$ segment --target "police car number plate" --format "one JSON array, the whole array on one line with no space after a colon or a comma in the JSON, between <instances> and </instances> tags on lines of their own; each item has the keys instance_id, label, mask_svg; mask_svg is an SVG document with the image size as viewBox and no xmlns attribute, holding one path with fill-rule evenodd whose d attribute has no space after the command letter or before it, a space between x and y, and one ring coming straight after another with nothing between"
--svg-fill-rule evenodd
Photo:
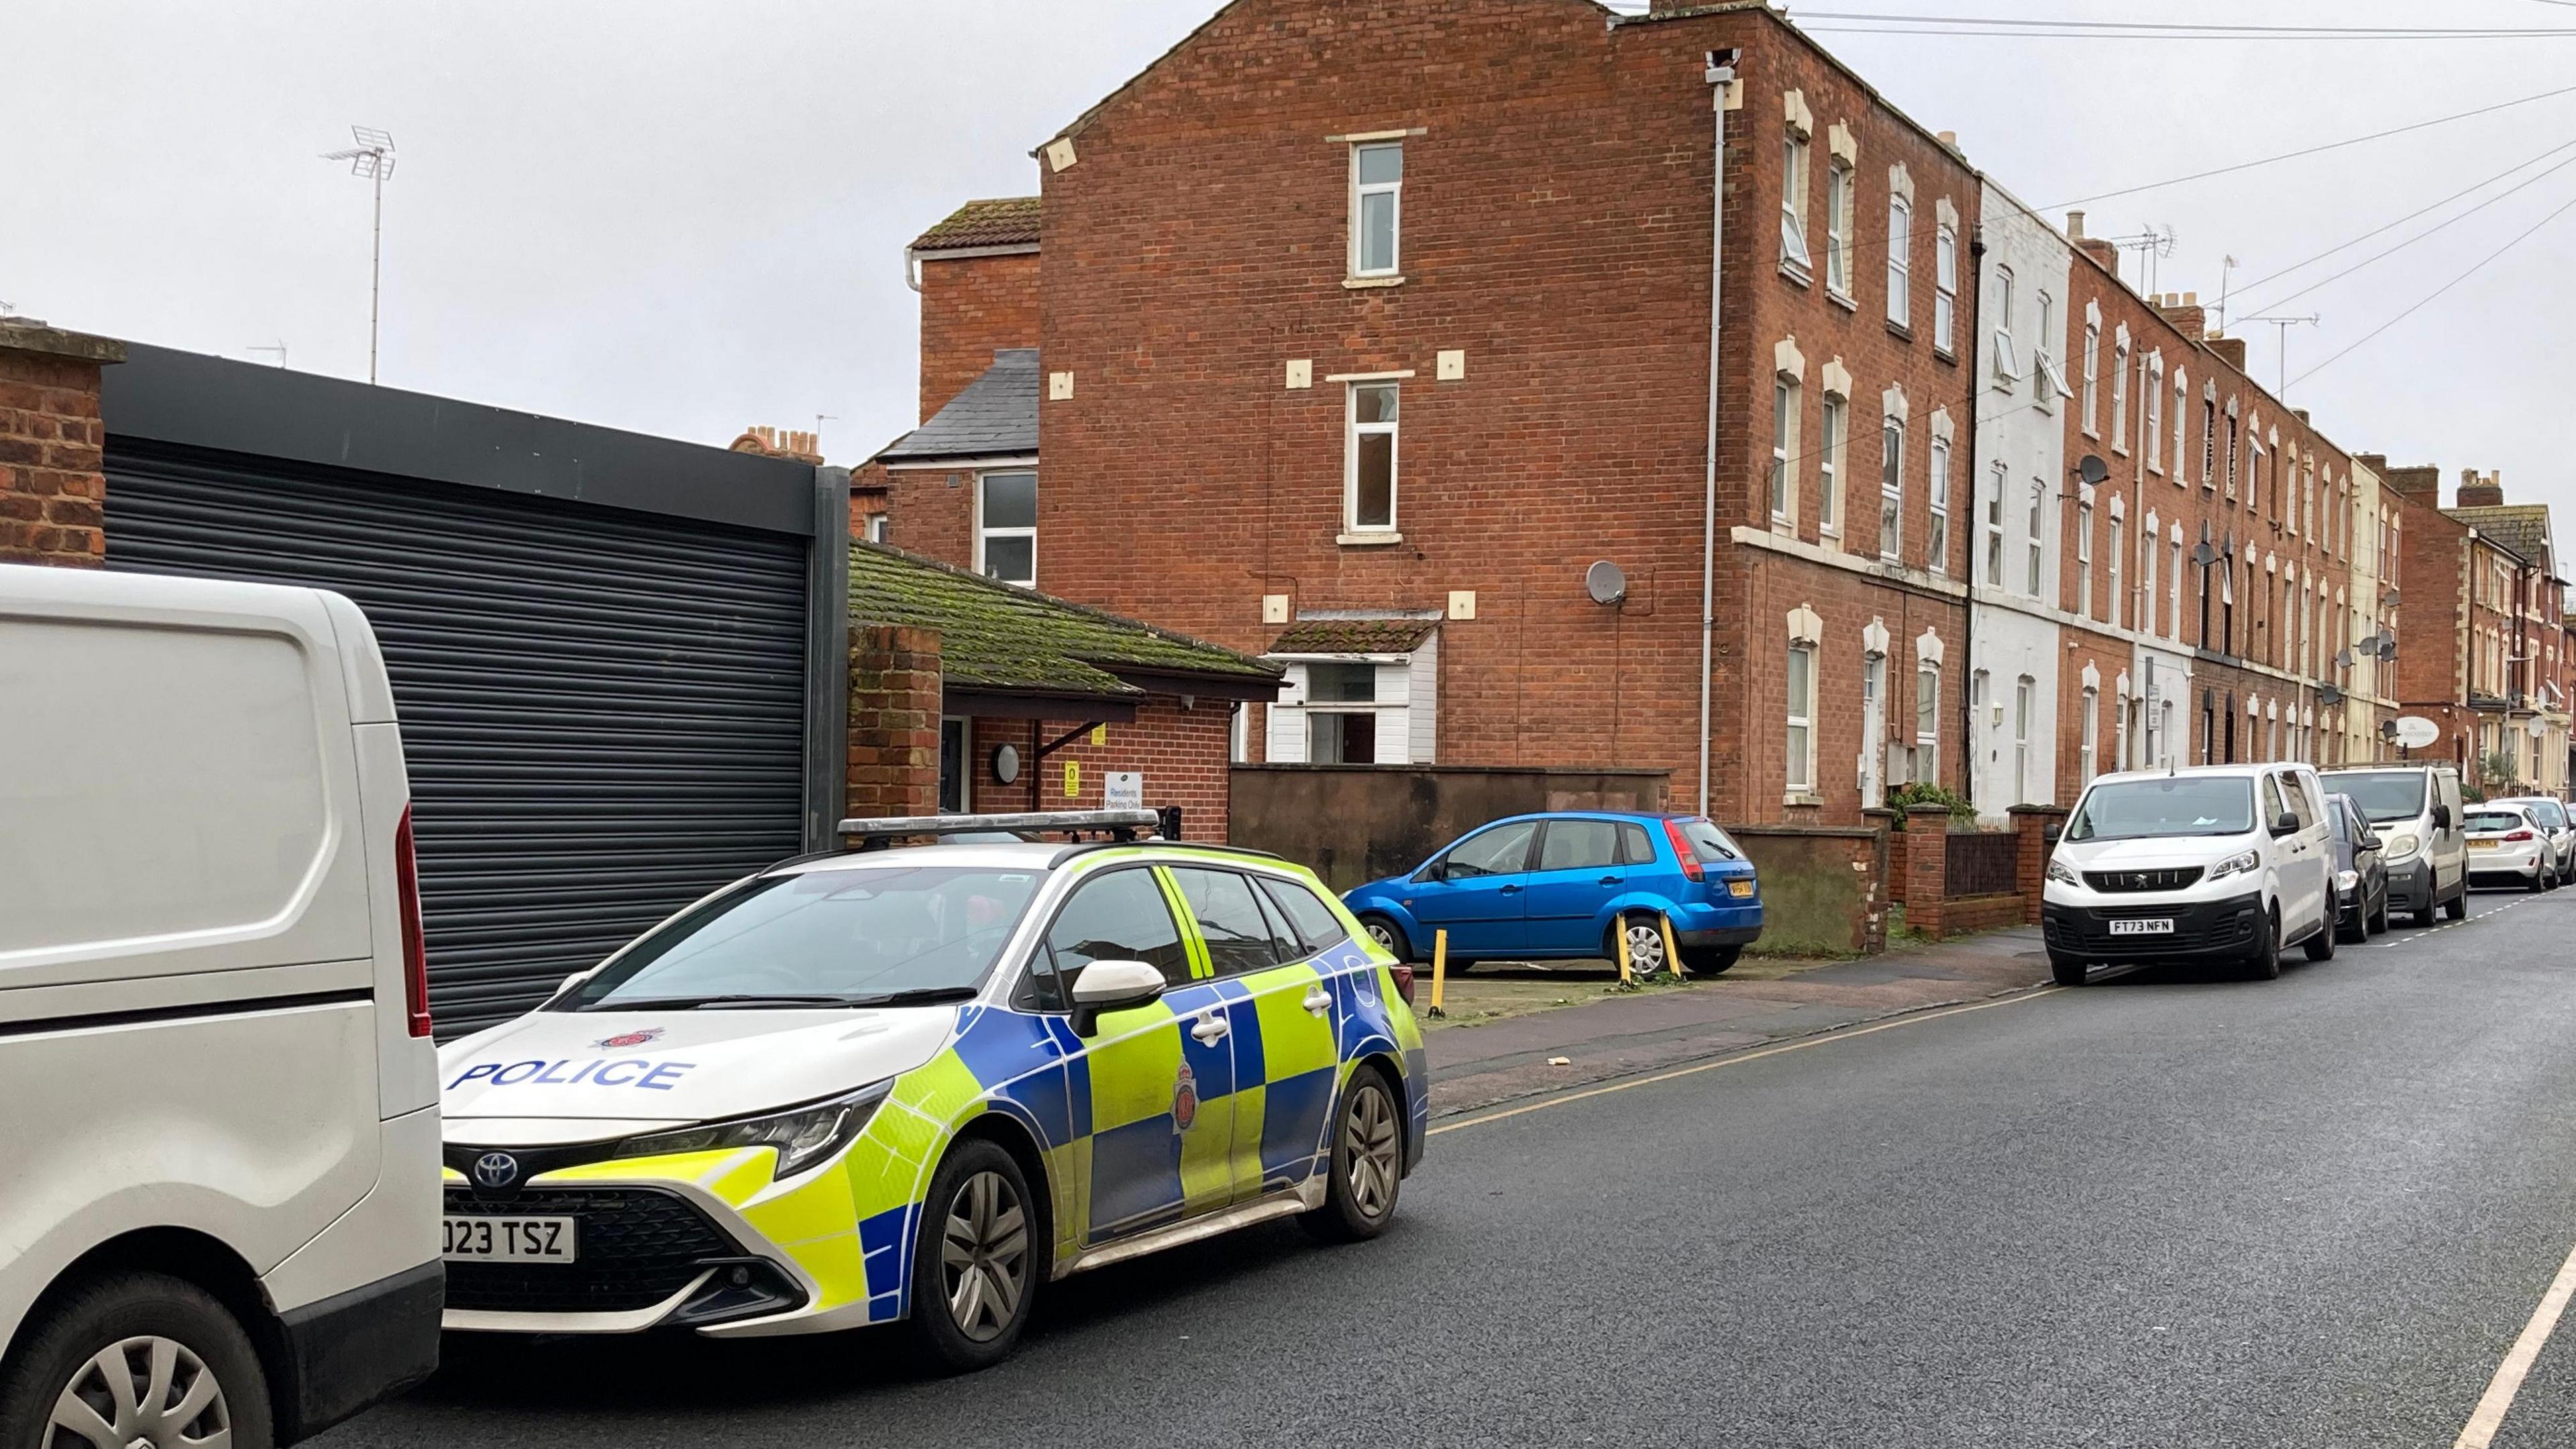
<instances>
[{"instance_id":1,"label":"police car number plate","mask_svg":"<svg viewBox=\"0 0 2576 1449\"><path fill-rule=\"evenodd\" d=\"M569 1263L576 1261L576 1219L567 1216L541 1217L451 1216L444 1218L444 1258L450 1261L544 1262Z\"/></svg>"},{"instance_id":2,"label":"police car number plate","mask_svg":"<svg viewBox=\"0 0 2576 1449\"><path fill-rule=\"evenodd\" d=\"M2146 935L2173 934L2175 929L2174 922L2170 917L2149 919L2116 919L2108 922L2110 935Z\"/></svg>"}]
</instances>

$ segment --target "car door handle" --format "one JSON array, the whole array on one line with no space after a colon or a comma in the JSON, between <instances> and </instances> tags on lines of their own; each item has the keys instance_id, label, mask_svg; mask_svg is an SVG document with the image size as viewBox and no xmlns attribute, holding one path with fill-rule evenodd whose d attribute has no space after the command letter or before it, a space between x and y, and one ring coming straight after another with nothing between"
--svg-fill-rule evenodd
<instances>
[{"instance_id":1,"label":"car door handle","mask_svg":"<svg viewBox=\"0 0 2576 1449\"><path fill-rule=\"evenodd\" d=\"M1333 997L1320 985L1313 986L1303 999L1301 1003L1305 1010L1320 1017L1331 1008Z\"/></svg>"},{"instance_id":2,"label":"car door handle","mask_svg":"<svg viewBox=\"0 0 2576 1449\"><path fill-rule=\"evenodd\" d=\"M1599 879L1598 883L1602 885L1615 885L1623 882L1624 877L1617 875L1607 875Z\"/></svg>"},{"instance_id":3,"label":"car door handle","mask_svg":"<svg viewBox=\"0 0 2576 1449\"><path fill-rule=\"evenodd\" d=\"M1218 1015L1209 1015L1198 1018L1190 1029L1191 1036L1203 1045L1211 1046L1226 1037L1230 1029L1225 1017Z\"/></svg>"},{"instance_id":4,"label":"car door handle","mask_svg":"<svg viewBox=\"0 0 2576 1449\"><path fill-rule=\"evenodd\" d=\"M1521 887L1517 885L1505 885L1498 888L1498 894L1514 894L1521 892Z\"/></svg>"}]
</instances>

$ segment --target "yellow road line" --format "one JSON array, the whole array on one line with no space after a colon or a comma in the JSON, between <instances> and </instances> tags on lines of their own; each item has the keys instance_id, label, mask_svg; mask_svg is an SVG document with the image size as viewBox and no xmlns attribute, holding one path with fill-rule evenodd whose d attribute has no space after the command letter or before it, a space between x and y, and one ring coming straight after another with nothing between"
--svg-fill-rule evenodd
<instances>
[{"instance_id":1,"label":"yellow road line","mask_svg":"<svg viewBox=\"0 0 2576 1449\"><path fill-rule=\"evenodd\" d=\"M2526 1376L2554 1330L2571 1297L2576 1295L2576 1252L2572 1252L2541 1299L2517 1341L2508 1352L2454 1445L2454 1449L2486 1449L2504 1420Z\"/></svg>"},{"instance_id":2,"label":"yellow road line","mask_svg":"<svg viewBox=\"0 0 2576 1449\"><path fill-rule=\"evenodd\" d=\"M1609 1094L1642 1087L1897 1028L2033 1000L2068 989L2050 985L2021 995L1917 1014L1851 1030L1843 1030L1639 1078L1576 1091L1499 1112L1434 1127L1425 1135L1440 1135Z\"/></svg>"}]
</instances>

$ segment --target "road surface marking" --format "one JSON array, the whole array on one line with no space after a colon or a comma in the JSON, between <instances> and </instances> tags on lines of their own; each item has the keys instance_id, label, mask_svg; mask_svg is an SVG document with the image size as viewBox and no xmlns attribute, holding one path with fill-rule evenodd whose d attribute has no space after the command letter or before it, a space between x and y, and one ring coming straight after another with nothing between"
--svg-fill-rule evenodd
<instances>
[{"instance_id":1,"label":"road surface marking","mask_svg":"<svg viewBox=\"0 0 2576 1449\"><path fill-rule=\"evenodd\" d=\"M1432 1128L1426 1135L1437 1135L1495 1122L1545 1109L1779 1055L1955 1015L2014 1004L2061 992L2069 988L2047 986L2020 995L1907 1016L1856 1029L1839 1031L1651 1075L1564 1094L1514 1108Z\"/></svg>"},{"instance_id":2,"label":"road surface marking","mask_svg":"<svg viewBox=\"0 0 2576 1449\"><path fill-rule=\"evenodd\" d=\"M2455 1444L2453 1449L2487 1449L2511 1407L2525 1377L2548 1340L2571 1297L2576 1295L2576 1252L2571 1252L2520 1335L2502 1362Z\"/></svg>"}]
</instances>

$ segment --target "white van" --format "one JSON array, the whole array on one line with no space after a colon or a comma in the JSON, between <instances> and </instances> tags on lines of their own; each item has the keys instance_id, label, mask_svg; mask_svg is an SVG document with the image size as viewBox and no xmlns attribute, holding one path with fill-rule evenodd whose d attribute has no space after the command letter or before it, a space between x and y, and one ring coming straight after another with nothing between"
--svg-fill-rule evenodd
<instances>
[{"instance_id":1,"label":"white van","mask_svg":"<svg viewBox=\"0 0 2576 1449\"><path fill-rule=\"evenodd\" d=\"M2090 964L2190 958L2242 961L2256 977L2278 977L2282 950L2302 943L2310 960L2329 960L2335 953L2334 849L2321 786L2312 767L2298 764L2236 765L2103 775L2089 785L2068 819L2044 873L2043 927L2054 975L2059 984L2082 985Z\"/></svg>"},{"instance_id":2,"label":"white van","mask_svg":"<svg viewBox=\"0 0 2576 1449\"><path fill-rule=\"evenodd\" d=\"M0 565L0 1145L0 1446L218 1444L257 1449L310 1436L435 1368L444 1283L439 1254L439 1119L403 754L384 664L368 622L348 600L318 590Z\"/></svg>"}]
</instances>

